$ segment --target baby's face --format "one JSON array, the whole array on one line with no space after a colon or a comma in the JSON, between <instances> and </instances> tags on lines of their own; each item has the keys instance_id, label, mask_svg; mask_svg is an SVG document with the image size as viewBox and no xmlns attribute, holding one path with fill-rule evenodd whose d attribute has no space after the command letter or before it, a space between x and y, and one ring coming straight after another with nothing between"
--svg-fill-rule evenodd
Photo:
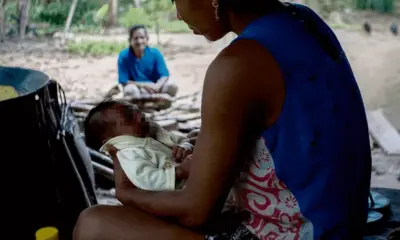
<instances>
[{"instance_id":1,"label":"baby's face","mask_svg":"<svg viewBox=\"0 0 400 240\"><path fill-rule=\"evenodd\" d=\"M151 126L150 121L143 113L138 113L137 116L134 117L132 125L133 129L133 135L137 137L143 137L141 138L148 137L151 135L150 124Z\"/></svg>"},{"instance_id":2,"label":"baby's face","mask_svg":"<svg viewBox=\"0 0 400 240\"><path fill-rule=\"evenodd\" d=\"M150 122L148 118L143 113L139 112L135 113L132 117L124 115L127 114L118 108L112 108L114 109L109 109L105 116L110 119L108 128L104 137L105 141L114 137L124 135L132 135L138 137L149 137L151 134L150 126Z\"/></svg>"}]
</instances>

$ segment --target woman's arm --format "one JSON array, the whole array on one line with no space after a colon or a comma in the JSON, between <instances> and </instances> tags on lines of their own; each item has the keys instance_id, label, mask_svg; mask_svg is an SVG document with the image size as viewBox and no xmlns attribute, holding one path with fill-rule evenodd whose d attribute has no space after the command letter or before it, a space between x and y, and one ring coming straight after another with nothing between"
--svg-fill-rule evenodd
<instances>
[{"instance_id":1,"label":"woman's arm","mask_svg":"<svg viewBox=\"0 0 400 240\"><path fill-rule=\"evenodd\" d=\"M174 217L184 225L193 227L203 225L212 214L219 212L234 181L245 156L250 153L255 141L266 125L270 116L267 110L271 97L275 96L277 90L281 91L283 83L279 68L273 58L260 45L248 40L240 40L223 51L211 65L207 72L204 86L202 108L202 123L201 132L196 143L187 184L183 190L172 192L152 192L136 190L132 190L130 197L135 205L142 209L155 215Z\"/></svg>"}]
</instances>

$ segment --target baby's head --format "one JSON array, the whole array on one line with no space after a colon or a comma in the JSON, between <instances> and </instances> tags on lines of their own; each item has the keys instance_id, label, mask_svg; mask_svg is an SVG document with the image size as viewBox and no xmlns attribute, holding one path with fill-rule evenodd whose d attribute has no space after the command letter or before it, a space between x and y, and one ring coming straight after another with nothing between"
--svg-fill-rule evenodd
<instances>
[{"instance_id":1,"label":"baby's head","mask_svg":"<svg viewBox=\"0 0 400 240\"><path fill-rule=\"evenodd\" d=\"M150 123L142 112L134 105L128 102L115 100L106 100L91 109L84 122L85 135L87 146L93 149L98 150L105 142L114 137L122 135L131 135L139 137L148 137L150 134Z\"/></svg>"}]
</instances>

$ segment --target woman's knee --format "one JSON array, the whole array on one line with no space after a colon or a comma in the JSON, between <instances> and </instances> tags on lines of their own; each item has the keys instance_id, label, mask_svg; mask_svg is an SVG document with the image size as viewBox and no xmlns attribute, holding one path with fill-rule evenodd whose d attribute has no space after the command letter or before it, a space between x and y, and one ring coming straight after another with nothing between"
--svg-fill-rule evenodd
<instances>
[{"instance_id":1,"label":"woman's knee","mask_svg":"<svg viewBox=\"0 0 400 240\"><path fill-rule=\"evenodd\" d=\"M105 214L107 206L102 206L98 205L84 210L80 214L74 229L74 240L88 240L101 239L101 233L102 225L104 228L104 224L103 218Z\"/></svg>"}]
</instances>

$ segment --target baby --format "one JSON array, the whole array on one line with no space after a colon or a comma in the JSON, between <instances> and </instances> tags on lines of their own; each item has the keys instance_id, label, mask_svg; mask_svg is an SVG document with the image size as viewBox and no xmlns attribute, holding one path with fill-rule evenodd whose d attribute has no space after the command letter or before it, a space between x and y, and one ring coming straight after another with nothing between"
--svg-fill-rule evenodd
<instances>
[{"instance_id":1,"label":"baby","mask_svg":"<svg viewBox=\"0 0 400 240\"><path fill-rule=\"evenodd\" d=\"M192 152L193 146L186 137L168 132L155 122L150 122L145 116L136 106L124 101L109 100L101 103L92 109L89 113L85 121L85 136L88 147L98 150L108 155L106 148L107 145L112 145L118 150L117 155L119 161L122 169L131 182L137 187L146 190L158 191L163 190L172 190L182 188L184 183L185 177L180 175L179 163Z\"/></svg>"}]
</instances>

